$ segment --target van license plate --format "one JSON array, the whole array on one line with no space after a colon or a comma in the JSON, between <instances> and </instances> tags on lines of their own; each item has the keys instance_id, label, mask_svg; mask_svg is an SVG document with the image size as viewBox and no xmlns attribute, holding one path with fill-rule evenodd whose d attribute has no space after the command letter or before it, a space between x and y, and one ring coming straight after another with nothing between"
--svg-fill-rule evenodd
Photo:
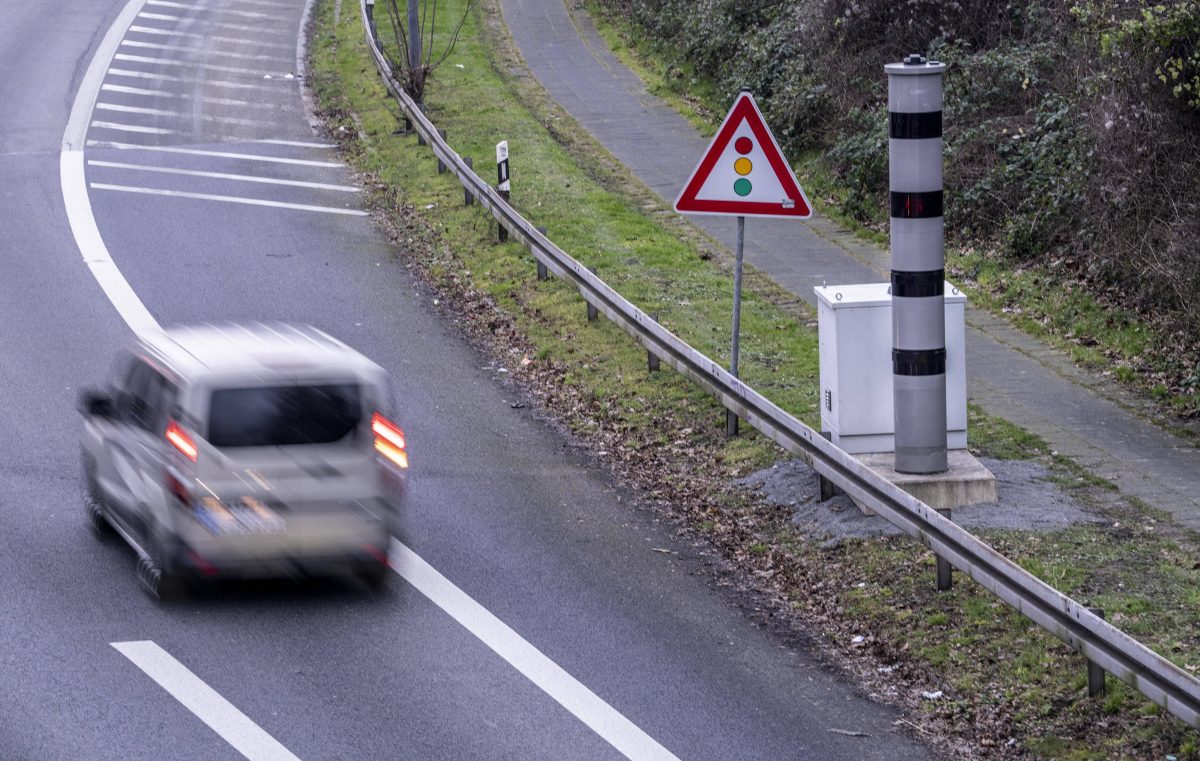
<instances>
[{"instance_id":1,"label":"van license plate","mask_svg":"<svg viewBox=\"0 0 1200 761\"><path fill-rule=\"evenodd\" d=\"M240 535L274 534L283 533L286 529L286 521L274 511L259 500L252 497L243 497L234 502L220 501L211 497L206 497L194 504L194 516L210 533L221 536Z\"/></svg>"}]
</instances>

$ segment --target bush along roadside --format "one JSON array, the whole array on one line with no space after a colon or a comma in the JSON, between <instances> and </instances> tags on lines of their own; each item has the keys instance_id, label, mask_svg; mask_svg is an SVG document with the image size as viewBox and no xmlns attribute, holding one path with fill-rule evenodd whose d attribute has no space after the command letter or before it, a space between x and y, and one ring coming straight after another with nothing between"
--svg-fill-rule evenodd
<instances>
[{"instance_id":1,"label":"bush along roadside","mask_svg":"<svg viewBox=\"0 0 1200 761\"><path fill-rule=\"evenodd\" d=\"M612 325L589 323L579 295L558 281L537 281L529 253L515 244L497 244L494 222L476 207L464 207L461 189L411 135L396 134L401 121L366 52L360 19L345 6L336 25L332 2L317 6L310 79L324 118L369 189L377 219L397 243L396 254L437 289L444 307L543 409L704 548L711 548L720 583L737 588L736 599L782 633L816 629L829 656L848 667L872 693L905 709L905 722L964 757L1087 758L1077 738L1087 737L1092 757L1145 758L1194 753L1196 735L1114 681L1103 702L1083 697L1083 659L964 579L943 596L933 591L931 554L903 536L820 542L796 527L794 507L774 504L733 483L774 461L779 450L754 432L726 441L720 406L673 372L648 373L643 350ZM427 112L461 154L487 161L498 139L508 139L512 150L513 204L563 247L692 344L718 359L727 348L729 280L724 256L661 206L540 92L520 67L493 2L484 2L468 18L455 51L426 89ZM972 411L972 445L984 454L1035 456L1067 492L1090 502L1097 522L1042 534L995 530L985 536L1040 576L1078 599L1096 600L1150 645L1191 667L1200 657L1191 617L1200 592L1188 560L1198 556L1188 537L1169 535L1151 512L1114 497L1110 489L1052 455L1037 439ZM816 416L815 333L811 313L760 277L752 277L743 326L743 359L747 381L812 424ZM1150 570L1163 579L1147 589L1141 572ZM457 18L455 2L443 16Z\"/></svg>"}]
</instances>

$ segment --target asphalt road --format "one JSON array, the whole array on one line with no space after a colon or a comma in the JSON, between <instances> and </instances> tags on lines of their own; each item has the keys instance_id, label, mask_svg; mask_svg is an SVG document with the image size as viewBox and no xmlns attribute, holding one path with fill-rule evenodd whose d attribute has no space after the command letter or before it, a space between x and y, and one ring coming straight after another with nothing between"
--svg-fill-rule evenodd
<instances>
[{"instance_id":1,"label":"asphalt road","mask_svg":"<svg viewBox=\"0 0 1200 761\"><path fill-rule=\"evenodd\" d=\"M278 0L150 0L140 7L107 0L71 4L36 0L6 4L0 40L0 390L0 759L603 759L927 759L932 753L893 727L895 714L864 699L803 648L790 647L754 624L703 573L705 559L523 406L498 370L460 338L359 207L353 178L308 126L294 61L303 3ZM414 462L397 578L382 597L346 581L220 585L169 606L154 603L138 588L132 552L118 542L99 543L84 525L74 402L80 386L103 381L112 355L133 336L124 318L143 307L161 325L230 320L306 321L343 339L389 369ZM82 152L86 186L73 186L62 151L65 129L69 149ZM67 126L79 96L96 95L73 142ZM107 52L102 41L124 10L141 10ZM105 249L134 293L111 300L114 287ZM90 209L103 247L79 231L81 209ZM89 85L87 73L99 50L101 78ZM65 208L80 197L73 230Z\"/></svg>"}]
</instances>

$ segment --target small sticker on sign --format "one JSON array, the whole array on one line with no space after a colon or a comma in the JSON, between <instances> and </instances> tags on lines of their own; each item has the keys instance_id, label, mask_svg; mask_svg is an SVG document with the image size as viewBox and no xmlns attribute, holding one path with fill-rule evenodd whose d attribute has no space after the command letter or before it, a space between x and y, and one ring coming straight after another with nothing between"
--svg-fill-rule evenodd
<instances>
[{"instance_id":1,"label":"small sticker on sign","mask_svg":"<svg viewBox=\"0 0 1200 761\"><path fill-rule=\"evenodd\" d=\"M785 198L781 203L783 208L787 209L791 209L795 207L795 201L790 198Z\"/></svg>"}]
</instances>

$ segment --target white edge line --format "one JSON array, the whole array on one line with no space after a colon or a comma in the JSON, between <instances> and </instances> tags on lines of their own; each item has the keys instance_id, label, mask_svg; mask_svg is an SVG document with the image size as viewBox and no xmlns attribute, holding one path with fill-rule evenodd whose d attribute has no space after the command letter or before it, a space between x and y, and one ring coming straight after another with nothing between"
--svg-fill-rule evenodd
<instances>
[{"instance_id":1,"label":"white edge line","mask_svg":"<svg viewBox=\"0 0 1200 761\"><path fill-rule=\"evenodd\" d=\"M368 212L362 210L274 201L262 199L211 194L100 183L92 182L89 186L94 189L202 200L295 210L329 213L353 216L368 216Z\"/></svg>"},{"instance_id":2,"label":"white edge line","mask_svg":"<svg viewBox=\"0 0 1200 761\"><path fill-rule=\"evenodd\" d=\"M300 761L297 757L164 649L152 641L110 642L112 647L123 655L246 758L252 761Z\"/></svg>"},{"instance_id":3,"label":"white edge line","mask_svg":"<svg viewBox=\"0 0 1200 761\"><path fill-rule=\"evenodd\" d=\"M626 757L634 761L680 761L674 755L456 586L405 545L393 538L391 559L394 571L458 622L492 650Z\"/></svg>"}]
</instances>

